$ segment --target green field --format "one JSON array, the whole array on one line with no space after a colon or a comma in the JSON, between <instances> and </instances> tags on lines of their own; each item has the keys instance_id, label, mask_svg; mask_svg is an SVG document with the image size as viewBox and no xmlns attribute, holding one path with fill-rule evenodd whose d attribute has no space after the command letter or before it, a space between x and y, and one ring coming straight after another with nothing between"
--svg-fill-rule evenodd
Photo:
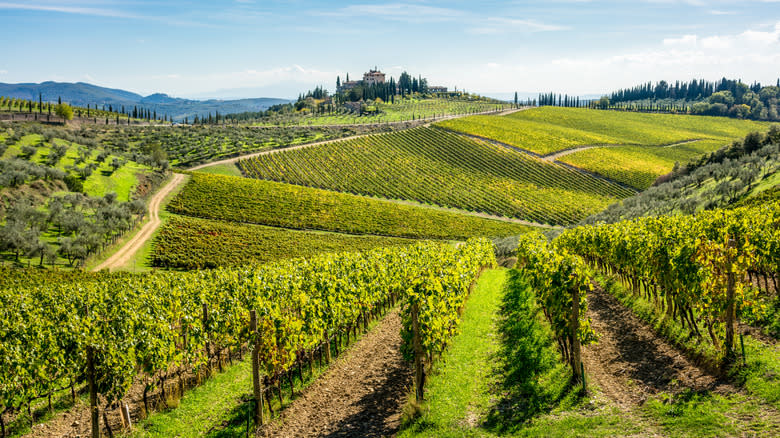
<instances>
[{"instance_id":1,"label":"green field","mask_svg":"<svg viewBox=\"0 0 780 438\"><path fill-rule=\"evenodd\" d=\"M317 254L330 252L362 251L379 247L385 247L412 244L413 240L396 238L369 236L355 236L333 233L303 231L178 216L174 216L161 228L154 242L151 257L151 266L180 269L196 269L264 263L288 258L309 257Z\"/></svg>"},{"instance_id":2,"label":"green field","mask_svg":"<svg viewBox=\"0 0 780 438\"><path fill-rule=\"evenodd\" d=\"M495 237L513 235L525 232L529 227L519 224L454 213L330 191L260 180L212 175L195 172L183 191L171 201L167 209L175 213L197 217L298 229L332 231L345 233L420 238L463 240L477 236Z\"/></svg>"},{"instance_id":3,"label":"green field","mask_svg":"<svg viewBox=\"0 0 780 438\"><path fill-rule=\"evenodd\" d=\"M537 154L544 155L579 146L592 145L669 145L696 139L725 139L723 145L752 131L766 131L766 123L715 117L606 111L575 108L541 107L502 116L475 116L439 122L437 126L463 133L496 140Z\"/></svg>"},{"instance_id":4,"label":"green field","mask_svg":"<svg viewBox=\"0 0 780 438\"><path fill-rule=\"evenodd\" d=\"M633 192L618 185L487 142L471 139L440 129L422 127L395 133L371 136L267 155L239 161L238 166L246 176L350 193L414 201L552 224L571 224Z\"/></svg>"}]
</instances>

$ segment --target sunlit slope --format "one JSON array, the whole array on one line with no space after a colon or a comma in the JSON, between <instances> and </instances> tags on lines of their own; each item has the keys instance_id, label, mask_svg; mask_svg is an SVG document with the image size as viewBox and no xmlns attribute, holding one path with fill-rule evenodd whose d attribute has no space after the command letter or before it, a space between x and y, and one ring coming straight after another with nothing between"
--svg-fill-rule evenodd
<instances>
[{"instance_id":1,"label":"sunlit slope","mask_svg":"<svg viewBox=\"0 0 780 438\"><path fill-rule=\"evenodd\" d=\"M643 145L652 146L669 145L696 139L737 139L752 131L766 129L766 123L715 117L607 111L576 108L542 107L518 112L503 116L474 116L436 123L441 127L462 133L491 139L542 155L581 146L594 145Z\"/></svg>"},{"instance_id":2,"label":"sunlit slope","mask_svg":"<svg viewBox=\"0 0 780 438\"><path fill-rule=\"evenodd\" d=\"M572 223L620 198L630 195L632 191L610 182L532 157L527 154L439 129L422 127L400 132L353 139L314 147L280 152L240 161L239 166L247 176L339 191L402 200L407 200L546 223L561 224Z\"/></svg>"}]
</instances>

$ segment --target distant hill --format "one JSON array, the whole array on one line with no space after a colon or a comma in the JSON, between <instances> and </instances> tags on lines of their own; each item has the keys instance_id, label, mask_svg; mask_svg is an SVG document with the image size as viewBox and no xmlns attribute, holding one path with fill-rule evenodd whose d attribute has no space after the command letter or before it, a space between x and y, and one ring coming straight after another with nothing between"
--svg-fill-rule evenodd
<instances>
[{"instance_id":1,"label":"distant hill","mask_svg":"<svg viewBox=\"0 0 780 438\"><path fill-rule=\"evenodd\" d=\"M67 83L47 81L38 84L34 83L9 84L0 82L0 96L19 98L30 100L38 100L40 93L43 100L47 102L55 102L60 98L64 101L76 106L111 105L116 109L120 109L123 105L128 110L135 106L141 107L171 116L175 120L182 120L186 117L192 119L195 115L202 116L218 112L222 114L265 110L271 106L289 102L285 99L271 98L253 98L233 100L193 100L178 98L174 98L162 93L156 93L145 97L125 90L107 88L85 83Z\"/></svg>"}]
</instances>

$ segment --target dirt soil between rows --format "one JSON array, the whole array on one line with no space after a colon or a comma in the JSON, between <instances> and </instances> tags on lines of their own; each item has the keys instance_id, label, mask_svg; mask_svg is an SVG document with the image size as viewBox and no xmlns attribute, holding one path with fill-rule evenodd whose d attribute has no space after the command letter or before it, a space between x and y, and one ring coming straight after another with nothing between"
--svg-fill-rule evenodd
<instances>
[{"instance_id":1,"label":"dirt soil between rows","mask_svg":"<svg viewBox=\"0 0 780 438\"><path fill-rule=\"evenodd\" d=\"M260 430L257 436L280 437L382 437L395 435L399 431L402 410L412 383L411 367L403 360L400 350L402 340L400 335L401 321L399 310L394 308L376 327L357 342L346 354L341 357L289 407L283 413L281 419Z\"/></svg>"},{"instance_id":2,"label":"dirt soil between rows","mask_svg":"<svg viewBox=\"0 0 780 438\"><path fill-rule=\"evenodd\" d=\"M631 311L599 286L594 284L594 290L588 294L588 314L592 322L592 327L599 337L598 343L583 347L582 358L586 374L619 408L626 409L641 405L649 397L660 392L675 393L689 388L699 391L706 390L717 393L732 393L738 391L733 386L701 369L686 358L682 353L660 337Z\"/></svg>"}]
</instances>

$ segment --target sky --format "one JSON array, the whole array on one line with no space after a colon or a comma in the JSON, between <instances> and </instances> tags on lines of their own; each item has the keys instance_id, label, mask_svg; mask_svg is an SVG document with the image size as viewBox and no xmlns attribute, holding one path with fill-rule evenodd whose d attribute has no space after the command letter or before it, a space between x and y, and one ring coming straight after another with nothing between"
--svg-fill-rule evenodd
<instances>
[{"instance_id":1,"label":"sky","mask_svg":"<svg viewBox=\"0 0 780 438\"><path fill-rule=\"evenodd\" d=\"M84 82L146 94L158 92L186 98L293 97L320 84L332 92L337 76L355 78L374 66L396 78L403 70L428 78L429 83L486 95L548 91L582 95L601 94L647 81L734 78L774 85L780 75L780 0L674 0L418 1L368 1L246 0L192 1L0 0L0 82L14 83L47 81Z\"/></svg>"}]
</instances>

